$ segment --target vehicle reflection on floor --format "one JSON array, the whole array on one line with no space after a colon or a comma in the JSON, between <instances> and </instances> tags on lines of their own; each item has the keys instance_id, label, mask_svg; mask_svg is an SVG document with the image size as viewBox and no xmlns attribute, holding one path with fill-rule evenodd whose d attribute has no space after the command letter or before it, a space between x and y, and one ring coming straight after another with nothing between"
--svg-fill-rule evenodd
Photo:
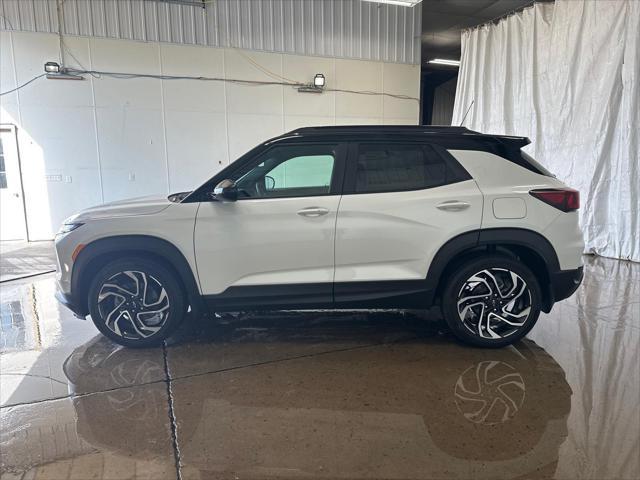
<instances>
[{"instance_id":1,"label":"vehicle reflection on floor","mask_svg":"<svg viewBox=\"0 0 640 480\"><path fill-rule=\"evenodd\" d=\"M204 374L177 379L171 384L182 463L189 472L200 472L203 479L216 472L235 471L249 477L303 475L315 477L375 478L441 478L445 476L468 478L510 478L537 472L551 475L555 471L559 447L565 439L571 392L560 366L543 350L527 340L516 348L491 351L474 351L436 339L406 339L396 343L347 348L331 354L319 353L287 360L272 360L253 367L234 366L217 375ZM132 455L142 459L162 453L154 450L154 439L164 434L167 400L158 390L137 388L75 398L73 402L80 436L93 446L125 456ZM164 365L156 361L130 362L127 349L105 348L106 340L100 339L74 352L64 368L74 386L86 391L99 378L118 378L125 387L154 378ZM150 434L133 445L123 442L122 430L114 427L106 418L119 418L127 431L146 431ZM279 335L275 325L268 336L277 343L289 341ZM323 325L323 336L330 331Z\"/></svg>"},{"instance_id":2,"label":"vehicle reflection on floor","mask_svg":"<svg viewBox=\"0 0 640 480\"><path fill-rule=\"evenodd\" d=\"M528 339L504 350L482 350L458 345L435 315L410 312L287 312L226 315L182 328L165 349L125 350L96 335L91 323L73 319L50 298L52 278L2 287L1 422L2 472L41 478L177 478L210 478L635 478L639 477L640 420L637 407L639 403L640 265L590 258L585 283L576 296L543 317Z\"/></svg>"}]
</instances>

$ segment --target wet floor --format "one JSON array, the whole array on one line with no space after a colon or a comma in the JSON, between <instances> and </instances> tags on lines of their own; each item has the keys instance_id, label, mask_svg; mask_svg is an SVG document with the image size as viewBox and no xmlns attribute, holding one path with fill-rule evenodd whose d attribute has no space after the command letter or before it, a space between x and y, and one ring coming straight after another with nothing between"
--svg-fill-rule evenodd
<instances>
[{"instance_id":1,"label":"wet floor","mask_svg":"<svg viewBox=\"0 0 640 480\"><path fill-rule=\"evenodd\" d=\"M47 275L0 285L1 308L0 327L0 447L2 479L233 478L420 479L424 478L497 479L547 478L568 479L638 479L640 475L640 264L588 257L585 282L575 296L557 305L552 313L541 318L527 340L502 350L484 350L460 346L433 312L336 312L241 314L194 322L181 329L165 348L138 350L120 348L99 335L90 321L77 320L54 300L54 277Z\"/></svg>"}]
</instances>

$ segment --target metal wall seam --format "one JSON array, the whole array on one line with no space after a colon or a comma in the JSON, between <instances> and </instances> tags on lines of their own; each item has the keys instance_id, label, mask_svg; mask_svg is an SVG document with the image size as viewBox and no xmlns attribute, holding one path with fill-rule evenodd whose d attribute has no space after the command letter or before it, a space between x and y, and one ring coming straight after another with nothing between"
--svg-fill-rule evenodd
<instances>
[{"instance_id":1,"label":"metal wall seam","mask_svg":"<svg viewBox=\"0 0 640 480\"><path fill-rule=\"evenodd\" d=\"M197 6L190 0L181 5L179 0L65 0L63 4L63 32L67 35L93 36L152 42L156 41L183 44L219 47L235 47L254 50L382 61L413 64L420 64L420 41L421 5L411 8L394 5L365 2L360 0L217 0L204 3L204 7ZM56 0L0 0L0 30L9 30L57 33Z\"/></svg>"}]
</instances>

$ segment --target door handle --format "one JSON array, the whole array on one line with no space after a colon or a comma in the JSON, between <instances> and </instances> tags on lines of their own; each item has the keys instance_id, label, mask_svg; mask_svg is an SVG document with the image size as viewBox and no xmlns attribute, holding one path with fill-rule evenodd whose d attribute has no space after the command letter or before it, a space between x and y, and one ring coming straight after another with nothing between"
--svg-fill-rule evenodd
<instances>
[{"instance_id":1,"label":"door handle","mask_svg":"<svg viewBox=\"0 0 640 480\"><path fill-rule=\"evenodd\" d=\"M325 215L329 213L329 210L325 208L319 207L309 207L301 209L296 213L299 215L309 217L317 217Z\"/></svg>"},{"instance_id":2,"label":"door handle","mask_svg":"<svg viewBox=\"0 0 640 480\"><path fill-rule=\"evenodd\" d=\"M446 211L459 211L464 210L470 207L470 205L468 202L453 200L447 201L441 203L436 206L436 208Z\"/></svg>"}]
</instances>

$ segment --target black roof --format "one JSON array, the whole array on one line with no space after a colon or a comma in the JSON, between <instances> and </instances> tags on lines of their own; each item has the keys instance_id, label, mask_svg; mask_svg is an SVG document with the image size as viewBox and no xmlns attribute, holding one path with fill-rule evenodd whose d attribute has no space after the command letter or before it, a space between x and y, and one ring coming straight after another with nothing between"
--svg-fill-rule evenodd
<instances>
[{"instance_id":1,"label":"black roof","mask_svg":"<svg viewBox=\"0 0 640 480\"><path fill-rule=\"evenodd\" d=\"M361 137L366 136L402 136L419 137L426 136L443 139L490 140L520 148L531 143L527 137L485 134L471 130L465 127L451 126L400 125L399 125L355 125L351 126L319 126L299 128L284 134L267 142L278 141L289 139L296 139L311 138L315 139L339 136Z\"/></svg>"},{"instance_id":2,"label":"black roof","mask_svg":"<svg viewBox=\"0 0 640 480\"><path fill-rule=\"evenodd\" d=\"M323 134L334 133L409 133L413 134L426 133L469 134L467 133L478 134L479 132L472 131L465 127L449 126L435 126L413 125L351 125L349 126L319 126L299 128L288 133L291 134L310 134L319 133Z\"/></svg>"}]
</instances>

